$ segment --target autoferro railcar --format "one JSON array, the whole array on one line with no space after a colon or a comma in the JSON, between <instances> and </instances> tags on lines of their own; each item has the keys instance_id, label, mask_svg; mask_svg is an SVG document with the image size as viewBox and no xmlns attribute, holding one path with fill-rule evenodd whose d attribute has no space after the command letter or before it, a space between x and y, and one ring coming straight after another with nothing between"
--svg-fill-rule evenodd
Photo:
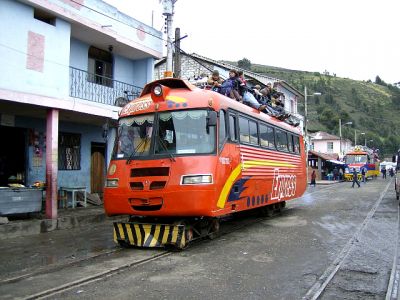
<instances>
[{"instance_id":1,"label":"autoferro railcar","mask_svg":"<svg viewBox=\"0 0 400 300\"><path fill-rule=\"evenodd\" d=\"M128 222L114 222L114 240L122 245L130 245L142 247L157 247L169 245L182 248L192 239L200 236L217 234L221 217L245 210L258 208L266 213L284 208L286 201L302 196L306 188L306 168L303 138L299 129L213 91L200 89L184 80L170 78L155 81L146 85L140 97L126 105L121 111L113 154L108 170L104 195L104 205L107 215L130 215Z\"/></svg>"}]
</instances>

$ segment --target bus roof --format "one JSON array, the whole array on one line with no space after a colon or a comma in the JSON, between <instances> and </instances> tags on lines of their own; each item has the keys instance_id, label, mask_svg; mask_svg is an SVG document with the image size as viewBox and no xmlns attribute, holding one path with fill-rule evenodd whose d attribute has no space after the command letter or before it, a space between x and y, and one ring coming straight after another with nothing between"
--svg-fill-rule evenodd
<instances>
[{"instance_id":1,"label":"bus roof","mask_svg":"<svg viewBox=\"0 0 400 300\"><path fill-rule=\"evenodd\" d=\"M195 108L212 108L216 111L223 109L232 109L251 117L257 119L264 121L286 130L300 134L299 128L290 125L283 121L277 119L228 97L213 91L199 88L184 80L173 78L167 78L154 81L145 86L139 98L133 100L126 105L120 112L120 117L126 117L132 115L150 113L156 111L170 111ZM161 85L166 91L161 100L157 99L152 94L153 88L157 85Z\"/></svg>"}]
</instances>

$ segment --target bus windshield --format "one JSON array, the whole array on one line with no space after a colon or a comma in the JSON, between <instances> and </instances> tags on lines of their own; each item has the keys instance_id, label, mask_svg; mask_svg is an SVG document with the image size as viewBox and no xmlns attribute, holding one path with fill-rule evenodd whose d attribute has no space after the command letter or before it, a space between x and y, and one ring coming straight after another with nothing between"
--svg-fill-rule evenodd
<instances>
[{"instance_id":1,"label":"bus windshield","mask_svg":"<svg viewBox=\"0 0 400 300\"><path fill-rule=\"evenodd\" d=\"M367 155L347 155L346 158L346 162L347 164L362 163L367 163Z\"/></svg>"},{"instance_id":2,"label":"bus windshield","mask_svg":"<svg viewBox=\"0 0 400 300\"><path fill-rule=\"evenodd\" d=\"M119 159L125 159L142 158L152 156L168 156L211 153L215 151L216 138L215 127L208 127L207 122L208 110L186 110L184 111L161 112L157 114L153 114L123 118L119 120L118 135L114 154L114 158Z\"/></svg>"}]
</instances>

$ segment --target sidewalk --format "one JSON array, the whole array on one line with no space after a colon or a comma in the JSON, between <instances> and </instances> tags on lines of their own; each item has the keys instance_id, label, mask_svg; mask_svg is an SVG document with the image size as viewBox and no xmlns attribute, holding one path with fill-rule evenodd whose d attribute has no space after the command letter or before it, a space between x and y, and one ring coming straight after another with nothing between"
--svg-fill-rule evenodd
<instances>
[{"instance_id":1,"label":"sidewalk","mask_svg":"<svg viewBox=\"0 0 400 300\"><path fill-rule=\"evenodd\" d=\"M53 220L51 219L45 219L43 212L37 218L17 219L12 219L6 224L0 225L0 240L9 238L33 235L58 230L68 229L85 226L91 224L99 224L104 222L122 218L126 218L126 216L107 217L105 213L102 205L100 206L92 206L84 208L79 207L74 209L59 209L58 214L58 218Z\"/></svg>"},{"instance_id":2,"label":"sidewalk","mask_svg":"<svg viewBox=\"0 0 400 300\"><path fill-rule=\"evenodd\" d=\"M330 180L316 180L316 185L328 185L344 182L346 181ZM308 185L310 185L310 181L309 180Z\"/></svg>"}]
</instances>

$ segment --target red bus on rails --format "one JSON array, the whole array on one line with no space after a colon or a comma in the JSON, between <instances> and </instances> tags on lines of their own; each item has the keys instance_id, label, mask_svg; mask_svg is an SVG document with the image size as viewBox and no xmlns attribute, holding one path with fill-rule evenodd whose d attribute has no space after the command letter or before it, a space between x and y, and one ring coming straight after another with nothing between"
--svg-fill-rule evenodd
<instances>
[{"instance_id":1,"label":"red bus on rails","mask_svg":"<svg viewBox=\"0 0 400 300\"><path fill-rule=\"evenodd\" d=\"M120 244L142 247L160 247L170 245L183 249L194 237L215 236L218 231L220 218L234 213L257 208L267 214L283 208L286 201L299 197L304 193L307 184L304 142L299 129L257 110L215 92L198 88L184 80L170 78L155 81L146 85L140 97L126 105L121 111L115 145L108 171L104 193L104 205L107 215L130 215L128 222L114 222L114 240Z\"/></svg>"}]
</instances>

